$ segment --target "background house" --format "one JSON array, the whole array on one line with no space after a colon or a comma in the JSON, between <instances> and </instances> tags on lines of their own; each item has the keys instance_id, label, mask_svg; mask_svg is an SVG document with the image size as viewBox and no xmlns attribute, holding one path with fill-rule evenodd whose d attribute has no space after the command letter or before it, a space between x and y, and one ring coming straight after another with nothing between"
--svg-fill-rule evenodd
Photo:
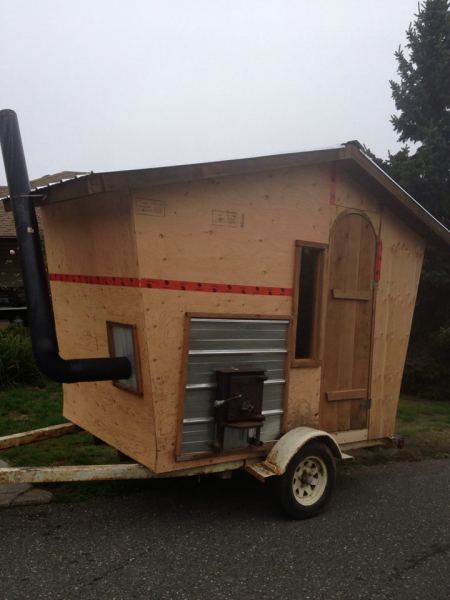
<instances>
[{"instance_id":1,"label":"background house","mask_svg":"<svg viewBox=\"0 0 450 600\"><path fill-rule=\"evenodd\" d=\"M23 307L25 304L20 263L13 216L12 212L7 212L2 208L0 208L0 320L14 318L18 316L17 312L13 310L16 307ZM46 175L31 182L33 190L66 180L73 178L81 174L78 172L68 171L64 171L50 175ZM0 186L0 198L8 196L8 186ZM37 213L38 220L40 223L40 212L38 208Z\"/></svg>"}]
</instances>

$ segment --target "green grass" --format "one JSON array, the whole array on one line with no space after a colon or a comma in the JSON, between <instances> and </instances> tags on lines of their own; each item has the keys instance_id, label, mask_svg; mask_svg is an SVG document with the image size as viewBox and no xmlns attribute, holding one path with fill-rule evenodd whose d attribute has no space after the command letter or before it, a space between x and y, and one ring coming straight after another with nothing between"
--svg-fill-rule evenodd
<instances>
[{"instance_id":1,"label":"green grass","mask_svg":"<svg viewBox=\"0 0 450 600\"><path fill-rule=\"evenodd\" d=\"M429 432L450 432L450 401L424 400L409 396L403 396L400 401L397 416L397 427L398 431L406 436L414 438L426 437Z\"/></svg>"},{"instance_id":2,"label":"green grass","mask_svg":"<svg viewBox=\"0 0 450 600\"><path fill-rule=\"evenodd\" d=\"M420 460L424 458L450 458L450 400L425 400L409 396L405 396L400 399L396 425L397 432L405 437L405 454L410 456L410 460Z\"/></svg>"},{"instance_id":3,"label":"green grass","mask_svg":"<svg viewBox=\"0 0 450 600\"><path fill-rule=\"evenodd\" d=\"M42 387L26 387L10 388L0 392L0 436L6 435L62 423L66 421L62 416L62 394L61 385L54 383L49 383ZM91 435L84 432L78 433L2 451L0 457L16 466L35 466L116 463L119 459L117 451L109 446L95 444Z\"/></svg>"},{"instance_id":4,"label":"green grass","mask_svg":"<svg viewBox=\"0 0 450 600\"><path fill-rule=\"evenodd\" d=\"M42 387L17 387L0 391L0 436L16 433L66 422L62 415L62 387L58 384L49 381ZM120 459L117 451L110 446L95 444L92 436L85 432L78 433L2 451L0 457L13 466L45 466L119 463ZM119 493L131 493L147 482L120 482L67 483L42 486L51 491L58 502L76 502L85 500L91 497L115 495Z\"/></svg>"},{"instance_id":5,"label":"green grass","mask_svg":"<svg viewBox=\"0 0 450 600\"><path fill-rule=\"evenodd\" d=\"M62 394L61 385L54 383L49 383L42 387L13 387L0 391L0 435L6 435L26 430L53 425L64 422L62 415Z\"/></svg>"},{"instance_id":6,"label":"green grass","mask_svg":"<svg viewBox=\"0 0 450 600\"><path fill-rule=\"evenodd\" d=\"M405 438L405 446L401 449L390 447L377 447L349 452L357 459L347 466L351 468L360 464L367 465L383 463L394 461L416 461L434 458L450 458L450 401L426 400L410 396L402 396L399 403L396 422L396 432Z\"/></svg>"}]
</instances>

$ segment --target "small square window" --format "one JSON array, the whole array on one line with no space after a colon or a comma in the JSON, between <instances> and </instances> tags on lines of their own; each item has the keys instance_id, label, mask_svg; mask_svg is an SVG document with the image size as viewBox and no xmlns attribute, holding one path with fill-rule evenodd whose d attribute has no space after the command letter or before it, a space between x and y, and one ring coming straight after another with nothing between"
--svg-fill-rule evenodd
<instances>
[{"instance_id":1,"label":"small square window","mask_svg":"<svg viewBox=\"0 0 450 600\"><path fill-rule=\"evenodd\" d=\"M107 325L108 343L110 355L114 357L126 357L130 361L132 368L132 373L129 379L114 380L113 384L118 387L136 394L141 395L142 391L141 377L139 359L136 327L132 325L117 323L108 321Z\"/></svg>"}]
</instances>

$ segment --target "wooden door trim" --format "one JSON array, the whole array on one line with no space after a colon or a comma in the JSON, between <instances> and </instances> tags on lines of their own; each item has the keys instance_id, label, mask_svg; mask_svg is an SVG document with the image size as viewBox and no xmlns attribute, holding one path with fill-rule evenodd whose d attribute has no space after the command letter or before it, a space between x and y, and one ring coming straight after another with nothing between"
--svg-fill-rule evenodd
<instances>
[{"instance_id":1,"label":"wooden door trim","mask_svg":"<svg viewBox=\"0 0 450 600\"><path fill-rule=\"evenodd\" d=\"M332 295L334 299L352 300L361 301L370 301L373 294L373 290L347 290L336 288L332 288Z\"/></svg>"},{"instance_id":2,"label":"wooden door trim","mask_svg":"<svg viewBox=\"0 0 450 600\"><path fill-rule=\"evenodd\" d=\"M368 395L368 391L367 388L362 388L358 389L339 390L331 391L326 392L326 396L328 401L338 401L358 399L367 399Z\"/></svg>"},{"instance_id":3,"label":"wooden door trim","mask_svg":"<svg viewBox=\"0 0 450 600\"><path fill-rule=\"evenodd\" d=\"M291 312L292 312L292 335L289 341L289 348L290 368L318 368L322 363L324 306L325 296L324 296L327 279L327 273L325 264L327 259L328 244L295 240L294 274L293 289L294 291ZM301 292L300 286L302 248L313 248L321 251L318 260L318 266L316 274L315 289L314 294L315 300L312 333L311 356L307 358L296 358L296 342L298 319L298 305Z\"/></svg>"},{"instance_id":4,"label":"wooden door trim","mask_svg":"<svg viewBox=\"0 0 450 600\"><path fill-rule=\"evenodd\" d=\"M329 242L328 246L331 246L331 240L332 232L337 222L344 217L352 215L357 215L361 217L367 221L370 225L374 234L375 238L378 239L378 236L374 225L369 215L364 211L356 209L346 209L337 214L330 228Z\"/></svg>"},{"instance_id":5,"label":"wooden door trim","mask_svg":"<svg viewBox=\"0 0 450 600\"><path fill-rule=\"evenodd\" d=\"M382 257L380 257L380 262L378 266L376 264L375 269L378 269L378 273L376 279L374 274L373 296L372 307L372 319L371 330L370 351L371 359L369 367L368 398L372 401L372 390L373 368L373 358L375 343L375 330L376 310L378 298L378 292L381 275L382 261ZM381 232L383 223L384 207L380 204L380 215L378 229L378 233L376 235L377 251L382 241ZM371 426L371 419L372 411L369 409L368 414L367 427L369 433Z\"/></svg>"}]
</instances>

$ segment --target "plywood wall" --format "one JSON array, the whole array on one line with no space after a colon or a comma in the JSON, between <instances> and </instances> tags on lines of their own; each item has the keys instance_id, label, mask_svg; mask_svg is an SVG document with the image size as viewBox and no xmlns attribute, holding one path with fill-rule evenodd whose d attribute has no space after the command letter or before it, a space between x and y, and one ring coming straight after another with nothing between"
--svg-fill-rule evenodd
<instances>
[{"instance_id":1,"label":"plywood wall","mask_svg":"<svg viewBox=\"0 0 450 600\"><path fill-rule=\"evenodd\" d=\"M374 439L392 435L395 430L395 420L412 320L424 252L424 241L389 212L385 210L382 215L381 226L382 254L381 277L377 291L374 330L372 379L371 391L372 401L369 424L369 438Z\"/></svg>"},{"instance_id":2,"label":"plywood wall","mask_svg":"<svg viewBox=\"0 0 450 600\"><path fill-rule=\"evenodd\" d=\"M108 355L106 320L136 324L140 347L144 394L140 397L114 387L111 382L78 383L64 386L64 416L118 449L149 466L154 464L155 450L154 421L141 289L53 281L51 286L60 352L64 358L104 357ZM46 252L49 272L76 275L138 277L138 267L132 208L129 196L106 194L93 201L89 198L47 206L42 210Z\"/></svg>"},{"instance_id":3,"label":"plywood wall","mask_svg":"<svg viewBox=\"0 0 450 600\"><path fill-rule=\"evenodd\" d=\"M329 217L329 169L322 166L184 184L165 186L134 192L137 245L141 277L158 278L165 280L194 281L240 285L292 288L294 275L294 251L296 238L324 243L328 238ZM175 463L176 431L178 427L184 324L185 314L189 312L237 315L290 316L292 309L292 297L160 290L148 290L143 293L158 444L158 471L189 466L192 462ZM299 389L300 397L289 393L287 413L289 424L302 422L302 411L306 414L317 412L315 405L320 370L298 370L290 374L292 390ZM223 459L216 457L201 462L212 462Z\"/></svg>"},{"instance_id":4,"label":"plywood wall","mask_svg":"<svg viewBox=\"0 0 450 600\"><path fill-rule=\"evenodd\" d=\"M167 185L134 192L140 269L143 276L181 280L187 279L203 281L219 280L228 283L277 286L292 286L294 257L292 251L293 239L319 241L328 240L329 208L329 189L328 168L318 166L212 180L206 180L185 184Z\"/></svg>"}]
</instances>

